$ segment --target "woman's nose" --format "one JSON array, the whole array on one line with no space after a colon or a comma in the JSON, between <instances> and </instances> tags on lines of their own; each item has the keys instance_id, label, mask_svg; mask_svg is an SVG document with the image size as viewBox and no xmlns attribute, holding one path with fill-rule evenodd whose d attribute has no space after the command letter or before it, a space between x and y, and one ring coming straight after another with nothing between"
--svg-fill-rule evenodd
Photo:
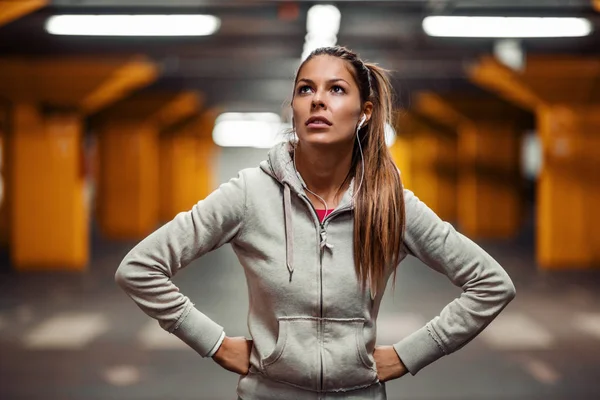
<instances>
[{"instance_id":1,"label":"woman's nose","mask_svg":"<svg viewBox=\"0 0 600 400\"><path fill-rule=\"evenodd\" d=\"M325 104L321 99L320 97L316 96L315 96L312 101L311 106L312 109L323 108L323 109L326 108Z\"/></svg>"}]
</instances>

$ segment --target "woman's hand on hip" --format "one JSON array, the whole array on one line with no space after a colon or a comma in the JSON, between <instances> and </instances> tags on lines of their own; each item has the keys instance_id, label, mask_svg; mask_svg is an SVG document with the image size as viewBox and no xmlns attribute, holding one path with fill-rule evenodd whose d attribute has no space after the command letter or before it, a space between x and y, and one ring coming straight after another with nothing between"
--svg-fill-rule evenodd
<instances>
[{"instance_id":1,"label":"woman's hand on hip","mask_svg":"<svg viewBox=\"0 0 600 400\"><path fill-rule=\"evenodd\" d=\"M218 363L222 367L228 370L241 375L247 375L249 368L249 361L251 350L253 345L253 341L242 337L225 337L221 345L217 351L212 357L214 361Z\"/></svg>"},{"instance_id":2,"label":"woman's hand on hip","mask_svg":"<svg viewBox=\"0 0 600 400\"><path fill-rule=\"evenodd\" d=\"M405 366L400 359L395 350L392 346L376 346L373 355L376 365L379 381L384 382L401 377L408 372Z\"/></svg>"}]
</instances>

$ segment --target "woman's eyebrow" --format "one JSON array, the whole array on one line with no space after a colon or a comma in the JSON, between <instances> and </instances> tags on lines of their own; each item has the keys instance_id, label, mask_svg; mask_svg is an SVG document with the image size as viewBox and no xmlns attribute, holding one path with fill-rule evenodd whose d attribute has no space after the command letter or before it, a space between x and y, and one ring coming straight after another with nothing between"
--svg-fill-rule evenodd
<instances>
[{"instance_id":1,"label":"woman's eyebrow","mask_svg":"<svg viewBox=\"0 0 600 400\"><path fill-rule=\"evenodd\" d=\"M346 83L347 84L349 83L345 80L341 78L334 78L327 81L328 84L335 83L341 81ZM299 80L298 78L298 83L303 82L309 83L309 84L313 85L315 84L313 80L306 78L300 78Z\"/></svg>"}]
</instances>

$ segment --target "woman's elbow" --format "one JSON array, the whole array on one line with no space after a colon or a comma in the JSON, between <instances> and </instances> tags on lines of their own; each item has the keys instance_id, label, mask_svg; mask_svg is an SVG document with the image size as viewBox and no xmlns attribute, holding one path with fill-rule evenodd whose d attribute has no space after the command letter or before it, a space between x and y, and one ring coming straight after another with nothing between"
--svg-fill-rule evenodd
<instances>
[{"instance_id":1,"label":"woman's elbow","mask_svg":"<svg viewBox=\"0 0 600 400\"><path fill-rule=\"evenodd\" d=\"M132 276L132 266L128 261L126 257L120 264L117 269L115 273L114 279L117 285L126 291L131 286Z\"/></svg>"},{"instance_id":2,"label":"woman's elbow","mask_svg":"<svg viewBox=\"0 0 600 400\"><path fill-rule=\"evenodd\" d=\"M505 276L503 280L503 298L506 304L510 303L515 297L516 295L516 288L510 277L506 273Z\"/></svg>"}]
</instances>

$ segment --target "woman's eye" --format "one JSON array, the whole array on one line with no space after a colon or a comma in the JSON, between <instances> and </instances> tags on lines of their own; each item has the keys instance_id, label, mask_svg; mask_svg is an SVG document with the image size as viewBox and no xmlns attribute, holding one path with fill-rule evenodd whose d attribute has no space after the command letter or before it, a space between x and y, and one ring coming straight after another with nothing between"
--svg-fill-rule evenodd
<instances>
[{"instance_id":1,"label":"woman's eye","mask_svg":"<svg viewBox=\"0 0 600 400\"><path fill-rule=\"evenodd\" d=\"M344 87L343 89L341 86L333 86L332 89L333 92L336 93L345 93Z\"/></svg>"},{"instance_id":2,"label":"woman's eye","mask_svg":"<svg viewBox=\"0 0 600 400\"><path fill-rule=\"evenodd\" d=\"M299 93L297 94L304 94L309 92L311 88L307 85L305 85L300 87L299 87L297 92Z\"/></svg>"}]
</instances>

